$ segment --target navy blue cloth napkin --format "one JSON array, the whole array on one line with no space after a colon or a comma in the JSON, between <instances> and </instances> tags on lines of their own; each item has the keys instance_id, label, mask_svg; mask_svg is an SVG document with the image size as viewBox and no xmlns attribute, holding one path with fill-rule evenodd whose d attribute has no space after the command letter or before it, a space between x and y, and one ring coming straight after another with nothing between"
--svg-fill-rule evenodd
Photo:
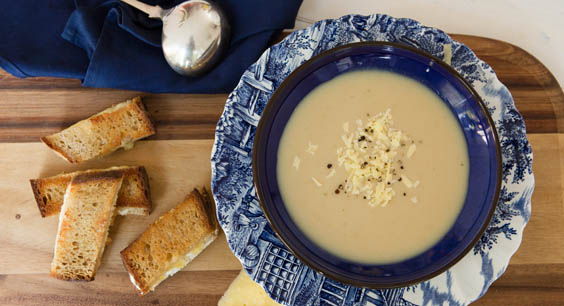
<instances>
[{"instance_id":1,"label":"navy blue cloth napkin","mask_svg":"<svg viewBox=\"0 0 564 306\"><path fill-rule=\"evenodd\" d=\"M0 67L18 77L48 76L81 79L85 87L115 88L153 92L186 93L220 93L232 91L245 69L256 60L268 45L274 34L285 28L292 28L302 0L216 0L227 14L232 30L230 46L225 57L214 69L202 76L190 77L178 75L167 64L162 53L161 44L162 21L155 19L150 19L144 13L116 0L25 0L5 2L0 14ZM157 1L147 0L146 3L167 8L184 1L180 0Z\"/></svg>"}]
</instances>

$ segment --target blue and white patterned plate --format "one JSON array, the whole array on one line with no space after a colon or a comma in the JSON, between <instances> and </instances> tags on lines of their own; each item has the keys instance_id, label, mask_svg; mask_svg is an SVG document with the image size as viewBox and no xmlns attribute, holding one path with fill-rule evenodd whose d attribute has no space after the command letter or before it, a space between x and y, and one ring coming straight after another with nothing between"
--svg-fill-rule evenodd
<instances>
[{"instance_id":1,"label":"blue and white patterned plate","mask_svg":"<svg viewBox=\"0 0 564 306\"><path fill-rule=\"evenodd\" d=\"M306 29L294 32L278 44L267 50L258 61L247 69L238 85L230 95L217 126L211 160L212 168L212 191L217 207L217 215L231 249L251 277L265 288L266 292L278 302L288 305L419 305L434 304L465 305L481 297L492 283L505 271L510 258L520 245L523 230L530 216L534 180L532 172L532 150L526 137L524 120L516 109L509 91L497 78L491 67L481 60L466 46L453 40L441 30L423 26L412 19L396 19L386 15L348 15L341 18L321 21ZM255 130L265 106L273 92L294 69L321 52L342 45L360 41L386 41L402 43L416 47L447 62L467 80L482 97L495 123L502 148L503 179L500 197L494 216L487 230L471 252L447 271L429 280L410 287L382 290L359 288L339 283L313 271L292 255L274 234L260 208L254 187L251 165Z\"/></svg>"}]
</instances>

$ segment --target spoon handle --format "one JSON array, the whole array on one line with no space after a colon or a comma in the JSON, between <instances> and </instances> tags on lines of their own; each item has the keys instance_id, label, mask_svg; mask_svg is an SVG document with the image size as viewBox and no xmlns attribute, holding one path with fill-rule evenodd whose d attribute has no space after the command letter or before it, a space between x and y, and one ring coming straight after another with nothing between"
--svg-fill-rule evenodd
<instances>
[{"instance_id":1,"label":"spoon handle","mask_svg":"<svg viewBox=\"0 0 564 306\"><path fill-rule=\"evenodd\" d=\"M159 6L152 6L144 3L137 0L121 0L121 1L130 5L146 13L151 18L161 18L163 9Z\"/></svg>"}]
</instances>

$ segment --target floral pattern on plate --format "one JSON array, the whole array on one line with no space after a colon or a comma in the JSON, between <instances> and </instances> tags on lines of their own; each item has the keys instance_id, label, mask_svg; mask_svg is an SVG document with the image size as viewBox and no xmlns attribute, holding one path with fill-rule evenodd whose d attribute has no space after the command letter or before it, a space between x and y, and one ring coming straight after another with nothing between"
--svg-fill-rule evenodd
<instances>
[{"instance_id":1,"label":"floral pattern on plate","mask_svg":"<svg viewBox=\"0 0 564 306\"><path fill-rule=\"evenodd\" d=\"M532 171L532 150L526 137L524 120L515 107L511 93L497 78L491 67L480 59L465 45L454 40L440 30L422 25L412 19L398 19L385 15L378 14L368 16L350 15L318 22L308 28L292 33L281 42L265 51L258 61L246 70L237 86L229 96L217 126L211 160L212 170L212 191L217 207L217 217L226 235L229 246L253 280L260 284L273 299L285 305L466 305L481 297L492 283L503 274L511 257L520 245L524 228L530 217L534 179ZM337 282L312 270L297 259L278 239L262 213L254 188L252 170L252 152L255 131L265 106L275 90L293 70L317 54L341 45L361 41L385 41L403 43L420 49L447 62L466 79L482 97L495 123L502 148L502 189L495 213L486 231L470 253L447 271L427 281L409 287L383 290L359 288Z\"/></svg>"}]
</instances>

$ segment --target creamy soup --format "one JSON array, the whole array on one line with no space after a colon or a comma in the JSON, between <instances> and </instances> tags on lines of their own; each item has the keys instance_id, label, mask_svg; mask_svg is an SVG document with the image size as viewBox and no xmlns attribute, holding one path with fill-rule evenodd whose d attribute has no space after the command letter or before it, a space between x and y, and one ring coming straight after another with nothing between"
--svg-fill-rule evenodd
<instances>
[{"instance_id":1,"label":"creamy soup","mask_svg":"<svg viewBox=\"0 0 564 306\"><path fill-rule=\"evenodd\" d=\"M461 129L453 114L439 97L426 87L411 79L394 73L375 70L365 70L346 73L321 85L308 94L294 111L282 135L278 155L277 176L282 198L292 218L304 233L316 244L339 257L361 263L383 264L401 261L422 253L441 239L453 224L461 209L466 195L469 168L466 143ZM391 170L383 170L384 176L377 175L366 181L393 190L394 195L386 202L375 201L373 190L351 191L351 168L339 163L338 153L354 130L366 131L366 137L356 134L352 148L373 145L377 142L371 135L366 123L375 116L382 116L388 112L392 119L390 133L397 130L403 133ZM372 162L372 155L366 159Z\"/></svg>"}]
</instances>

